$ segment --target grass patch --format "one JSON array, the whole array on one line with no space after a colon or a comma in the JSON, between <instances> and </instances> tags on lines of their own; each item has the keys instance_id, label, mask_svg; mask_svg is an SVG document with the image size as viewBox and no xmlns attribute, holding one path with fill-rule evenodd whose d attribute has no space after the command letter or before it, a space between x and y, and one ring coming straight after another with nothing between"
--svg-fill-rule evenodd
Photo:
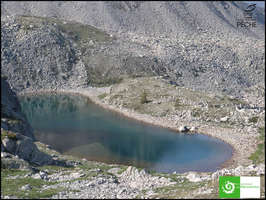
<instances>
[{"instance_id":1,"label":"grass patch","mask_svg":"<svg viewBox=\"0 0 266 200\"><path fill-rule=\"evenodd\" d=\"M182 105L181 100L178 98L177 98L174 103L174 107L177 108L181 107Z\"/></svg>"},{"instance_id":2,"label":"grass patch","mask_svg":"<svg viewBox=\"0 0 266 200\"><path fill-rule=\"evenodd\" d=\"M88 69L87 67L87 71L89 78L90 76L90 81L89 79L88 84L94 86L103 87L115 84L121 83L123 80L123 78L119 77L108 78L106 77L104 78L96 73L94 74L88 73L92 70L88 70Z\"/></svg>"},{"instance_id":3,"label":"grass patch","mask_svg":"<svg viewBox=\"0 0 266 200\"><path fill-rule=\"evenodd\" d=\"M122 174L125 170L126 172L126 169L129 167L127 166L120 166L120 170L116 173L118 174Z\"/></svg>"},{"instance_id":4,"label":"grass patch","mask_svg":"<svg viewBox=\"0 0 266 200\"><path fill-rule=\"evenodd\" d=\"M116 94L110 97L110 101L112 101L119 98L123 98L123 96L119 94Z\"/></svg>"},{"instance_id":5,"label":"grass patch","mask_svg":"<svg viewBox=\"0 0 266 200\"><path fill-rule=\"evenodd\" d=\"M85 163L87 164L83 164L77 167L81 168L79 169L88 170L95 169L97 168L103 170L101 171L106 171L114 167L111 166L102 164L93 163L89 164L91 163Z\"/></svg>"},{"instance_id":6,"label":"grass patch","mask_svg":"<svg viewBox=\"0 0 266 200\"><path fill-rule=\"evenodd\" d=\"M264 163L265 161L265 127L260 127L258 130L260 134L258 138L259 144L258 142L257 149L253 154L250 154L252 155L248 158L253 161L254 164Z\"/></svg>"},{"instance_id":7,"label":"grass patch","mask_svg":"<svg viewBox=\"0 0 266 200\"><path fill-rule=\"evenodd\" d=\"M40 170L47 170L50 172L47 174L50 174L62 171L65 171L76 168L74 167L67 167L52 165L47 165L38 167L36 167Z\"/></svg>"},{"instance_id":8,"label":"grass patch","mask_svg":"<svg viewBox=\"0 0 266 200\"><path fill-rule=\"evenodd\" d=\"M76 22L69 22L64 24L58 20L57 22L59 23L58 25L62 32L64 32L74 37L77 42L85 41L85 42L90 40L91 39L99 42L103 42L107 41L112 40L107 33L103 32L96 28L88 25L84 25L80 23Z\"/></svg>"},{"instance_id":9,"label":"grass patch","mask_svg":"<svg viewBox=\"0 0 266 200\"><path fill-rule=\"evenodd\" d=\"M6 195L10 196L14 196L18 198L48 198L54 195L63 190L62 188L42 190L42 186L47 185L52 185L58 183L56 182L47 182L43 180L39 179L34 179L30 177L23 178L9 179L8 180L8 176L21 175L23 175L27 173L27 171L17 170L5 169L1 169L1 195L6 196ZM23 186L27 184L29 184L32 188L31 190L25 191L21 190L22 185Z\"/></svg>"},{"instance_id":10,"label":"grass patch","mask_svg":"<svg viewBox=\"0 0 266 200\"><path fill-rule=\"evenodd\" d=\"M104 94L98 95L99 100L100 99L104 99L107 95L107 93L102 93Z\"/></svg>"},{"instance_id":11,"label":"grass patch","mask_svg":"<svg viewBox=\"0 0 266 200\"><path fill-rule=\"evenodd\" d=\"M152 198L170 198L170 199L174 198L178 198L187 197L190 192L206 185L208 182L203 181L194 183L190 182L186 179L183 179L185 180L181 183L176 184L168 186L166 186L158 188L155 189L155 192L159 194L154 195Z\"/></svg>"},{"instance_id":12,"label":"grass patch","mask_svg":"<svg viewBox=\"0 0 266 200\"><path fill-rule=\"evenodd\" d=\"M143 92L142 93L140 97L140 103L143 104L148 103L147 97L147 93L145 91Z\"/></svg>"},{"instance_id":13,"label":"grass patch","mask_svg":"<svg viewBox=\"0 0 266 200\"><path fill-rule=\"evenodd\" d=\"M63 32L67 34L73 38L76 42L80 44L83 42L88 42L91 40L99 42L105 42L113 40L113 38L109 36L106 32L100 30L92 26L73 21L66 21L60 20L56 18L49 17L29 16L23 15L18 18L18 24L19 22L22 26L24 30L28 31L39 28L42 26L47 25L51 25L56 26Z\"/></svg>"},{"instance_id":14,"label":"grass patch","mask_svg":"<svg viewBox=\"0 0 266 200\"><path fill-rule=\"evenodd\" d=\"M12 140L17 140L16 135L16 134L10 131L2 130L1 133L1 140L2 140L6 137Z\"/></svg>"},{"instance_id":15,"label":"grass patch","mask_svg":"<svg viewBox=\"0 0 266 200\"><path fill-rule=\"evenodd\" d=\"M256 116L254 117L249 118L248 122L251 123L252 123L256 124L258 121L259 117Z\"/></svg>"},{"instance_id":16,"label":"grass patch","mask_svg":"<svg viewBox=\"0 0 266 200\"><path fill-rule=\"evenodd\" d=\"M1 179L4 178L8 177L9 176L21 176L25 175L30 172L29 170L25 170L13 169L5 169L1 168Z\"/></svg>"}]
</instances>

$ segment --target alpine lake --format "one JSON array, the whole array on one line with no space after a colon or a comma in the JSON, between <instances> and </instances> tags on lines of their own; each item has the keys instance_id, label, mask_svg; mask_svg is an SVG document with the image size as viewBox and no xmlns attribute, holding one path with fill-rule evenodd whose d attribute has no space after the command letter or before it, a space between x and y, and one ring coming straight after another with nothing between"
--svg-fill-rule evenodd
<instances>
[{"instance_id":1,"label":"alpine lake","mask_svg":"<svg viewBox=\"0 0 266 200\"><path fill-rule=\"evenodd\" d=\"M60 153L112 164L119 164L130 165L160 172L166 172L170 173L174 172L181 173L189 171L211 172L217 170L226 161L231 158L233 149L230 145L218 139L202 134L188 134L178 133L169 129L159 127L140 122L133 119L129 119L117 113L104 109L93 103L88 98L78 95L46 93L44 94L20 96L19 98L22 109L33 128L36 139L43 143L47 144Z\"/></svg>"}]
</instances>

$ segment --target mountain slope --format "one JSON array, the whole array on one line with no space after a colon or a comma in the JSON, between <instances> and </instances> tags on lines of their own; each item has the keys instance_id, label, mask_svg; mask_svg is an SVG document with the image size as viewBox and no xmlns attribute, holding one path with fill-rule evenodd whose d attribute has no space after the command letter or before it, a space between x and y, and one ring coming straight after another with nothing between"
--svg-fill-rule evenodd
<instances>
[{"instance_id":1,"label":"mountain slope","mask_svg":"<svg viewBox=\"0 0 266 200\"><path fill-rule=\"evenodd\" d=\"M49 17L55 17L67 20L72 20L86 24L92 25L96 27L107 31L140 33L150 35L168 35L175 36L180 33L185 34L207 32L211 34L217 33L218 35L225 34L239 34L243 33L259 37L264 33L265 21L263 16L265 11L259 7L255 11L254 16L257 20L257 27L248 31L244 29L238 28L236 22L237 18L243 18L243 10L246 5L242 2L195 2L191 1L187 2L180 1L154 2L140 1L134 2L130 1L108 2L110 1L90 2L66 2L50 1L48 2L2 2L1 7L2 15L27 15Z\"/></svg>"},{"instance_id":2,"label":"mountain slope","mask_svg":"<svg viewBox=\"0 0 266 200\"><path fill-rule=\"evenodd\" d=\"M41 2L37 4L33 2L2 2L1 33L2 40L1 53L2 72L7 76L11 86L15 91L43 89L71 88L108 85L120 82L123 78L143 76L161 76L173 84L199 90L224 93L232 95L241 96L245 89L255 86L264 87L265 71L264 31L260 32L264 26L264 12L257 7L254 16L257 20L258 27L248 30L236 28L235 17L243 15L244 4L236 2L109 2ZM10 15L23 14L55 17L11 16Z\"/></svg>"}]
</instances>

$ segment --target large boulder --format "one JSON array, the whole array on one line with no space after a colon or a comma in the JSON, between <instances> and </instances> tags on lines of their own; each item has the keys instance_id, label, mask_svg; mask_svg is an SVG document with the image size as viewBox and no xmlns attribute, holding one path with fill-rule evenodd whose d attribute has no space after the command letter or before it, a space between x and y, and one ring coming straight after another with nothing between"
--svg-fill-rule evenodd
<instances>
[{"instance_id":1,"label":"large boulder","mask_svg":"<svg viewBox=\"0 0 266 200\"><path fill-rule=\"evenodd\" d=\"M185 126L181 126L177 129L181 132L188 132L190 130L189 127Z\"/></svg>"},{"instance_id":2,"label":"large boulder","mask_svg":"<svg viewBox=\"0 0 266 200\"><path fill-rule=\"evenodd\" d=\"M38 165L43 165L45 164L50 165L54 163L54 162L51 156L40 151L38 149L32 139L26 136L22 135L18 133L14 133L9 131L8 132L3 130L4 134L2 135L3 139L2 140L2 144L4 151L17 156L22 159L29 162L30 163Z\"/></svg>"}]
</instances>

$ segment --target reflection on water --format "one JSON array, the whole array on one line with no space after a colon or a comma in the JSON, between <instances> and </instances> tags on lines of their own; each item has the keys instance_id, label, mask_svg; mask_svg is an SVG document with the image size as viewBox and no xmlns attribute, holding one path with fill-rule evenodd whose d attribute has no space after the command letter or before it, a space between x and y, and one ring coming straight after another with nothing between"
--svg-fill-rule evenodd
<instances>
[{"instance_id":1,"label":"reflection on water","mask_svg":"<svg viewBox=\"0 0 266 200\"><path fill-rule=\"evenodd\" d=\"M140 167L144 167L165 172L182 172L191 170L198 171L214 171L223 162L230 158L232 154L232 150L230 146L219 140L202 135L189 135L177 134L169 130L148 125L124 118L115 113L103 109L92 103L85 97L71 95L53 94L44 94L37 96L28 96L20 97L22 109L35 131L36 137L40 141L50 145L55 149L62 153L74 155L85 158L110 163L131 164Z\"/></svg>"}]
</instances>

